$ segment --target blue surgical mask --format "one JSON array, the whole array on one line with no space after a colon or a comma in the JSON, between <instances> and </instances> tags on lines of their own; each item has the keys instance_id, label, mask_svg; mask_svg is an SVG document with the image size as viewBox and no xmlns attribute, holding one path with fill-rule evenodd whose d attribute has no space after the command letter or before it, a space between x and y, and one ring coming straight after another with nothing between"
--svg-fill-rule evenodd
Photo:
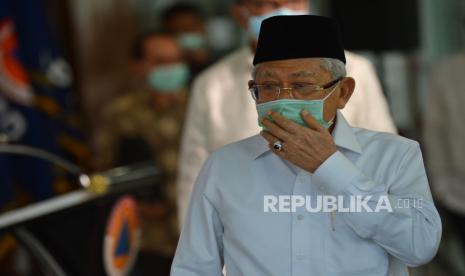
<instances>
[{"instance_id":1,"label":"blue surgical mask","mask_svg":"<svg viewBox=\"0 0 465 276\"><path fill-rule=\"evenodd\" d=\"M178 64L171 65L154 67L150 72L147 77L148 83L156 92L166 94L175 93L181 90L186 87L188 81L190 76L190 72L188 66L183 63L176 63Z\"/></svg>"},{"instance_id":2,"label":"blue surgical mask","mask_svg":"<svg viewBox=\"0 0 465 276\"><path fill-rule=\"evenodd\" d=\"M259 124L264 130L265 127L260 121L263 118L267 118L272 119L266 114L270 111L273 111L303 126L308 127L304 121L301 116L301 111L304 110L308 111L319 124L325 128L329 128L333 123L333 119L328 122L323 119L324 101L337 89L337 84L334 89L325 97L319 100L306 100L284 99L272 101L256 105L259 120Z\"/></svg>"},{"instance_id":3,"label":"blue surgical mask","mask_svg":"<svg viewBox=\"0 0 465 276\"><path fill-rule=\"evenodd\" d=\"M180 35L179 35L177 39L178 42L180 46L184 49L191 50L195 50L204 49L206 45L206 43L205 39L203 35L198 33L184 33Z\"/></svg>"},{"instance_id":4,"label":"blue surgical mask","mask_svg":"<svg viewBox=\"0 0 465 276\"><path fill-rule=\"evenodd\" d=\"M249 23L248 30L250 34L253 38L258 39L259 34L262 21L270 17L277 16L287 16L300 15L304 15L308 14L308 11L297 11L287 8L283 7L278 9L277 9L268 13L264 14L260 16L251 16L249 19Z\"/></svg>"}]
</instances>

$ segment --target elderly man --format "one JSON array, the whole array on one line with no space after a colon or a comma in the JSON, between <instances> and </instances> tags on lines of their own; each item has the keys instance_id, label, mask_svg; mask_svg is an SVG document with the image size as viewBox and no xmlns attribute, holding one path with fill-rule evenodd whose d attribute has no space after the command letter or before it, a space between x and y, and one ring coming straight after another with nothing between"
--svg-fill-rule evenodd
<instances>
[{"instance_id":1,"label":"elderly man","mask_svg":"<svg viewBox=\"0 0 465 276\"><path fill-rule=\"evenodd\" d=\"M257 42L261 21L268 17L275 15L292 15L307 14L311 8L308 0L236 0L231 11L240 26L250 34L249 45L243 47L224 58L198 76L193 84L180 153L180 166L177 184L179 214L181 221L185 216L189 197L196 178L202 165L210 153L222 146L256 134L259 130L256 120L256 113L254 104L250 101L246 83L250 76L252 69L252 61ZM363 57L350 52L346 52L347 64L347 72L356 79L357 85L351 101L342 112L351 125L378 131L396 132L385 98L373 67L369 61ZM311 29L307 34L298 34L311 36Z\"/></svg>"},{"instance_id":2,"label":"elderly man","mask_svg":"<svg viewBox=\"0 0 465 276\"><path fill-rule=\"evenodd\" d=\"M171 276L220 276L224 264L228 276L247 275L281 276L286 275L407 275L407 266L416 266L427 262L436 254L441 234L441 222L431 197L418 143L395 135L351 127L340 111L350 99L355 85L354 79L343 75L345 58L336 22L326 17L303 15L271 17L263 22L254 59L254 80L249 83L263 129L261 134L226 146L213 153L203 167L195 185L188 212L171 271ZM300 35L297 30L312 30L312 36Z\"/></svg>"}]
</instances>

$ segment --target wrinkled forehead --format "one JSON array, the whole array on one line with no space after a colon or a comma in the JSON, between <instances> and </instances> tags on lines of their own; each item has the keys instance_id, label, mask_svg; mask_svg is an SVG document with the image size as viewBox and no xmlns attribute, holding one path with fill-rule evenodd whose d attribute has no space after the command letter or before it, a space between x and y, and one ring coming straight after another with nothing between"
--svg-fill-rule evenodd
<instances>
[{"instance_id":1,"label":"wrinkled forehead","mask_svg":"<svg viewBox=\"0 0 465 276\"><path fill-rule=\"evenodd\" d=\"M300 59L294 59L275 61L264 62L256 65L253 70L252 76L254 80L258 80L268 78L279 78L286 77L312 79L318 80L323 79L330 78L330 74L324 65L324 58L302 58Z\"/></svg>"}]
</instances>

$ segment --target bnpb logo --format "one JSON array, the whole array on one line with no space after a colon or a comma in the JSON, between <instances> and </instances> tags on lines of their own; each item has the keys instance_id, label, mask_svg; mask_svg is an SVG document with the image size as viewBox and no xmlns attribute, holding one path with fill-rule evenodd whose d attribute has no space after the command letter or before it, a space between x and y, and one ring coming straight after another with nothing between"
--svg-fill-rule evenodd
<instances>
[{"instance_id":1,"label":"bnpb logo","mask_svg":"<svg viewBox=\"0 0 465 276\"><path fill-rule=\"evenodd\" d=\"M129 273L133 266L139 249L141 232L140 225L137 213L137 209L135 200L128 196L126 196L117 201L110 215L107 226L104 241L104 265L108 276L123 276Z\"/></svg>"}]
</instances>

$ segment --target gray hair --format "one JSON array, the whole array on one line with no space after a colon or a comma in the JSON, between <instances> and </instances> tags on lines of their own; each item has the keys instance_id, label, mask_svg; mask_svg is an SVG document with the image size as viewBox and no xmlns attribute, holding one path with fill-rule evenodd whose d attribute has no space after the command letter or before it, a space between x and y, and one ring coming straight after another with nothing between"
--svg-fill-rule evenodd
<instances>
[{"instance_id":1,"label":"gray hair","mask_svg":"<svg viewBox=\"0 0 465 276\"><path fill-rule=\"evenodd\" d=\"M331 79L335 80L336 79L341 78L346 76L346 69L345 65L341 60L333 58L321 58L322 67L328 72L331 74ZM255 79L257 71L259 64L255 66L254 65L252 72L251 77L252 75L252 79Z\"/></svg>"},{"instance_id":2,"label":"gray hair","mask_svg":"<svg viewBox=\"0 0 465 276\"><path fill-rule=\"evenodd\" d=\"M345 65L341 60L332 58L322 58L322 66L330 73L333 80L336 79L341 78L346 76L346 69Z\"/></svg>"}]
</instances>

